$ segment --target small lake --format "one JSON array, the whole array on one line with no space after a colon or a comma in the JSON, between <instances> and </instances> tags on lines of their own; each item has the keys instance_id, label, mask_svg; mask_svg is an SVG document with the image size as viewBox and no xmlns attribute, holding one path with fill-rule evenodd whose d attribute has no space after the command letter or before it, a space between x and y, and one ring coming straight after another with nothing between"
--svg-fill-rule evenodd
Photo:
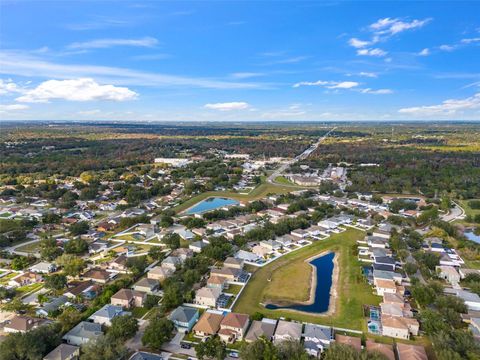
<instances>
[{"instance_id":1,"label":"small lake","mask_svg":"<svg viewBox=\"0 0 480 360\"><path fill-rule=\"evenodd\" d=\"M479 244L480 244L480 235L476 235L473 231L474 230L467 230L469 231L465 231L464 234L466 238Z\"/></svg>"},{"instance_id":2,"label":"small lake","mask_svg":"<svg viewBox=\"0 0 480 360\"><path fill-rule=\"evenodd\" d=\"M188 215L198 214L213 210L227 206L240 204L239 202L233 199L228 198L216 197L210 197L198 203L189 209L184 212Z\"/></svg>"},{"instance_id":3,"label":"small lake","mask_svg":"<svg viewBox=\"0 0 480 360\"><path fill-rule=\"evenodd\" d=\"M330 300L330 291L332 284L332 278L334 266L333 260L335 255L333 252L315 259L310 262L316 269L317 281L313 304L301 304L286 306L279 306L272 304L265 305L266 308L271 310L280 309L290 309L304 312L315 313L322 313L328 311Z\"/></svg>"}]
</instances>

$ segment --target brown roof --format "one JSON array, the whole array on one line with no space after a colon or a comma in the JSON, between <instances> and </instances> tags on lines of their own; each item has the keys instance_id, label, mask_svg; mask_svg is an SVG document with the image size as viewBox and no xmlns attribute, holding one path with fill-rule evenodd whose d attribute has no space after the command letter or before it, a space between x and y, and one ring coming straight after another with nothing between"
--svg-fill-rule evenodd
<instances>
[{"instance_id":1,"label":"brown roof","mask_svg":"<svg viewBox=\"0 0 480 360\"><path fill-rule=\"evenodd\" d=\"M428 360L428 359L427 355L423 346L398 343L397 344L397 351L399 360Z\"/></svg>"},{"instance_id":2,"label":"brown roof","mask_svg":"<svg viewBox=\"0 0 480 360\"><path fill-rule=\"evenodd\" d=\"M14 329L18 331L28 331L37 326L42 322L42 319L25 316L16 316L10 320L10 324L6 325L7 329L8 328Z\"/></svg>"},{"instance_id":3,"label":"brown roof","mask_svg":"<svg viewBox=\"0 0 480 360\"><path fill-rule=\"evenodd\" d=\"M357 337L353 337L345 335L337 334L336 334L335 338L336 342L342 344L351 346L358 351L361 351L361 339Z\"/></svg>"},{"instance_id":4,"label":"brown roof","mask_svg":"<svg viewBox=\"0 0 480 360\"><path fill-rule=\"evenodd\" d=\"M389 293L385 293L383 296L384 300L382 301L385 303L391 303L404 304L405 302L403 296L397 293L395 294Z\"/></svg>"},{"instance_id":5,"label":"brown roof","mask_svg":"<svg viewBox=\"0 0 480 360\"><path fill-rule=\"evenodd\" d=\"M217 333L220 327L220 325L223 319L223 315L209 312L205 312L201 317L193 329L194 331L212 335Z\"/></svg>"},{"instance_id":6,"label":"brown roof","mask_svg":"<svg viewBox=\"0 0 480 360\"><path fill-rule=\"evenodd\" d=\"M145 293L139 291L128 289L121 289L111 297L113 298L122 300L126 300L130 301L132 298L137 297L142 297L142 299L145 295Z\"/></svg>"},{"instance_id":7,"label":"brown roof","mask_svg":"<svg viewBox=\"0 0 480 360\"><path fill-rule=\"evenodd\" d=\"M367 340L366 343L366 348L368 352L372 352L374 351L378 352L382 354L389 360L395 360L395 356L393 350L393 346L388 344L384 344L378 343L372 340Z\"/></svg>"},{"instance_id":8,"label":"brown roof","mask_svg":"<svg viewBox=\"0 0 480 360\"><path fill-rule=\"evenodd\" d=\"M396 289L396 286L394 281L393 280L385 279L376 279L375 282L377 287L393 289Z\"/></svg>"},{"instance_id":9,"label":"brown roof","mask_svg":"<svg viewBox=\"0 0 480 360\"><path fill-rule=\"evenodd\" d=\"M83 277L88 278L100 280L107 280L110 278L110 274L105 270L99 269L91 269L84 274Z\"/></svg>"},{"instance_id":10,"label":"brown roof","mask_svg":"<svg viewBox=\"0 0 480 360\"><path fill-rule=\"evenodd\" d=\"M211 275L213 276L210 276L207 282L209 284L224 284L226 280L226 278L221 276Z\"/></svg>"},{"instance_id":11,"label":"brown roof","mask_svg":"<svg viewBox=\"0 0 480 360\"><path fill-rule=\"evenodd\" d=\"M75 296L80 294L85 290L91 286L93 285L92 281L86 281L82 282L75 282L68 285L71 285L66 292L70 293Z\"/></svg>"},{"instance_id":12,"label":"brown roof","mask_svg":"<svg viewBox=\"0 0 480 360\"><path fill-rule=\"evenodd\" d=\"M226 326L241 329L247 324L249 320L249 316L245 314L233 313L228 313L224 318L222 321L221 326Z\"/></svg>"}]
</instances>

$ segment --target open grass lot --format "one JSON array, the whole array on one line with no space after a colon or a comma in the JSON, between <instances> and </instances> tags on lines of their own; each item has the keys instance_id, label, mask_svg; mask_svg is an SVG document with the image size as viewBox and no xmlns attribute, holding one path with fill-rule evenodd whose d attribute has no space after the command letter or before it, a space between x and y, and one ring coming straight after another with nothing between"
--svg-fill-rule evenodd
<instances>
[{"instance_id":1,"label":"open grass lot","mask_svg":"<svg viewBox=\"0 0 480 360\"><path fill-rule=\"evenodd\" d=\"M312 270L312 266L300 258L294 260L291 262L273 272L271 280L267 285L264 291L264 297L262 300L265 302L273 302L277 303L285 301L288 302L301 302L309 300Z\"/></svg>"},{"instance_id":2,"label":"open grass lot","mask_svg":"<svg viewBox=\"0 0 480 360\"><path fill-rule=\"evenodd\" d=\"M279 186L266 183L262 183L254 189L248 194L241 194L233 192L225 191L211 191L200 194L191 198L179 205L173 208L177 214L191 207L197 203L207 198L212 197L226 197L234 199L240 201L250 201L266 197L267 194L282 194L290 192L295 190L295 188L291 186ZM302 187L298 187L298 189L303 189Z\"/></svg>"},{"instance_id":3,"label":"open grass lot","mask_svg":"<svg viewBox=\"0 0 480 360\"><path fill-rule=\"evenodd\" d=\"M18 251L31 253L35 253L40 251L40 242L35 242L37 243L33 243L17 247L16 250Z\"/></svg>"},{"instance_id":4,"label":"open grass lot","mask_svg":"<svg viewBox=\"0 0 480 360\"><path fill-rule=\"evenodd\" d=\"M239 293L243 286L242 285L230 284L229 283L228 289L225 289L225 292L235 295Z\"/></svg>"},{"instance_id":5,"label":"open grass lot","mask_svg":"<svg viewBox=\"0 0 480 360\"><path fill-rule=\"evenodd\" d=\"M467 200L459 200L460 205L464 210L466 214L467 215L474 216L478 214L480 214L480 209L473 209L468 205L469 201L476 200L480 200L480 199L471 199Z\"/></svg>"},{"instance_id":6,"label":"open grass lot","mask_svg":"<svg viewBox=\"0 0 480 360\"><path fill-rule=\"evenodd\" d=\"M252 314L259 311L266 316L275 318L284 317L296 320L361 330L366 331L366 323L363 319L362 304L369 304L378 305L381 298L373 294L372 289L365 280L361 272L361 265L357 258L355 247L356 241L364 236L365 232L353 229L349 229L342 233L333 235L326 240L316 242L299 250L284 256L255 272L242 293L234 308L236 312ZM335 314L328 316L316 315L285 310L267 310L260 304L265 297L267 287L269 294L276 290L268 286L268 279L275 277L277 271L290 264L300 263L312 256L328 250L336 252L339 256L338 260L339 268L338 295ZM277 290L282 291L283 283Z\"/></svg>"}]
</instances>

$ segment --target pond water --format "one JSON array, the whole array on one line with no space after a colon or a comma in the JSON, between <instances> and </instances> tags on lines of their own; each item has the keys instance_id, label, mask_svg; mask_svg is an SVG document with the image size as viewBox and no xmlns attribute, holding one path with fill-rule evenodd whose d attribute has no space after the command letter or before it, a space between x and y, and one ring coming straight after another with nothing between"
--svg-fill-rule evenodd
<instances>
[{"instance_id":1,"label":"pond water","mask_svg":"<svg viewBox=\"0 0 480 360\"><path fill-rule=\"evenodd\" d=\"M202 213L216 209L226 206L239 204L239 202L233 199L228 198L216 197L210 197L198 203L186 211L185 214L189 215Z\"/></svg>"},{"instance_id":2,"label":"pond water","mask_svg":"<svg viewBox=\"0 0 480 360\"><path fill-rule=\"evenodd\" d=\"M290 309L312 313L322 313L328 311L330 300L330 291L332 284L332 277L334 266L333 260L335 255L333 252L317 258L309 262L316 268L317 284L314 296L314 302L311 304L295 304L283 307L272 304L267 304L265 307L272 310L279 309Z\"/></svg>"},{"instance_id":3,"label":"pond water","mask_svg":"<svg viewBox=\"0 0 480 360\"><path fill-rule=\"evenodd\" d=\"M480 244L480 235L476 235L473 231L474 230L469 230L464 232L465 237L470 240Z\"/></svg>"}]
</instances>

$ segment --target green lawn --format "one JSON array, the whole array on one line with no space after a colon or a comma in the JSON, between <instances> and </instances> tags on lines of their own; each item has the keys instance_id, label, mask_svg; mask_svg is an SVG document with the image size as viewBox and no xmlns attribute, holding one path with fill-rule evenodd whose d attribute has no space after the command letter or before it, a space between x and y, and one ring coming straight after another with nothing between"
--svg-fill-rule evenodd
<instances>
[{"instance_id":1,"label":"green lawn","mask_svg":"<svg viewBox=\"0 0 480 360\"><path fill-rule=\"evenodd\" d=\"M362 304L369 304L378 305L381 298L373 294L372 288L366 281L361 272L361 264L357 259L357 255L354 247L356 240L361 238L366 234L362 231L349 229L342 233L333 235L326 240L319 241L292 253L286 255L255 272L233 308L235 312L251 314L261 311L265 316L277 318L282 317L296 320L361 330L366 331L366 323L363 317ZM339 256L338 260L339 268L338 295L335 314L328 316L323 316L284 310L267 310L260 304L264 298L266 289L270 279L275 276L275 272L293 262L302 262L312 256L328 250L336 252Z\"/></svg>"},{"instance_id":2,"label":"green lawn","mask_svg":"<svg viewBox=\"0 0 480 360\"><path fill-rule=\"evenodd\" d=\"M32 284L19 287L15 289L17 293L21 296L23 296L23 295L31 292L36 291L43 287L43 283L36 283Z\"/></svg>"},{"instance_id":3,"label":"green lawn","mask_svg":"<svg viewBox=\"0 0 480 360\"><path fill-rule=\"evenodd\" d=\"M189 199L177 206L172 209L178 213L179 213L189 208L199 202L209 197L226 197L234 199L240 201L249 201L258 199L266 197L267 194L282 194L290 192L295 190L295 188L291 186L287 187L283 186L275 185L267 183L262 183L254 189L248 194L241 194L233 192L227 191L211 191L200 194ZM298 187L298 189L303 189L303 187Z\"/></svg>"},{"instance_id":4,"label":"green lawn","mask_svg":"<svg viewBox=\"0 0 480 360\"><path fill-rule=\"evenodd\" d=\"M229 289L225 289L224 292L229 293L235 295L239 293L243 286L242 285L230 284L228 288Z\"/></svg>"},{"instance_id":5,"label":"green lawn","mask_svg":"<svg viewBox=\"0 0 480 360\"><path fill-rule=\"evenodd\" d=\"M472 209L468 204L469 201L474 200L480 200L480 199L471 199L467 200L460 200L458 201L460 205L465 211L466 215L474 216L478 214L480 214L480 209Z\"/></svg>"},{"instance_id":6,"label":"green lawn","mask_svg":"<svg viewBox=\"0 0 480 360\"><path fill-rule=\"evenodd\" d=\"M279 176L275 178L275 182L281 184L291 185L295 185L295 184L286 178L282 176Z\"/></svg>"},{"instance_id":7,"label":"green lawn","mask_svg":"<svg viewBox=\"0 0 480 360\"><path fill-rule=\"evenodd\" d=\"M131 310L133 316L138 319L142 318L142 317L150 310L144 307L136 307Z\"/></svg>"},{"instance_id":8,"label":"green lawn","mask_svg":"<svg viewBox=\"0 0 480 360\"><path fill-rule=\"evenodd\" d=\"M23 252L33 253L39 251L39 246L40 242L35 242L37 243L33 243L21 246L16 249L17 250Z\"/></svg>"}]
</instances>

